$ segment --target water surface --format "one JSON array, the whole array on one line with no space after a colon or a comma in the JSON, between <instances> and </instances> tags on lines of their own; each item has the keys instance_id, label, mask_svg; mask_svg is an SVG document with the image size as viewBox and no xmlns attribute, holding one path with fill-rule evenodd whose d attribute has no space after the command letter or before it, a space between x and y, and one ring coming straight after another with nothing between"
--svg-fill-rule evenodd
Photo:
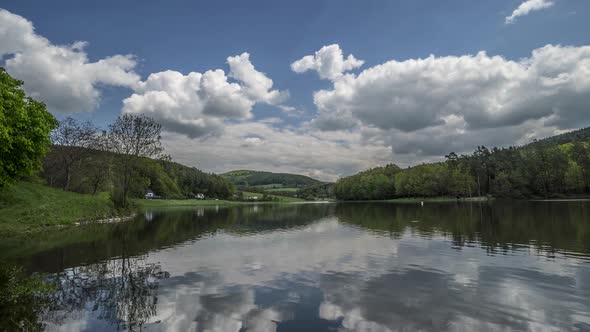
<instances>
[{"instance_id":1,"label":"water surface","mask_svg":"<svg viewBox=\"0 0 590 332\"><path fill-rule=\"evenodd\" d=\"M373 203L268 205L202 209L172 209L147 211L133 221L112 225L98 225L61 230L26 239L0 240L1 259L24 267L29 272L52 276L57 285L52 298L55 304L38 315L48 330L91 331L125 330L168 331L301 331L464 331L485 330L590 331L590 202L502 202L491 203L456 203L408 204Z\"/></svg>"}]
</instances>

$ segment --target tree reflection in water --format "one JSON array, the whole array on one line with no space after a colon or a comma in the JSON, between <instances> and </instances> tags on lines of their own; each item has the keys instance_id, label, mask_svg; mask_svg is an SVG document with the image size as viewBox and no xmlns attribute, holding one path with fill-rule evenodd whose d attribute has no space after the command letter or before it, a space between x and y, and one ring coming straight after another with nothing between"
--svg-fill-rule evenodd
<instances>
[{"instance_id":1,"label":"tree reflection in water","mask_svg":"<svg viewBox=\"0 0 590 332\"><path fill-rule=\"evenodd\" d=\"M106 321L117 329L141 330L143 326L156 312L159 280L169 277L169 273L162 271L160 264L147 263L144 257L122 257L95 264L68 269L56 276L55 280L56 290L52 297L52 304L55 309L48 312L47 323L60 324L76 313L80 314L89 309L96 314L97 319Z\"/></svg>"},{"instance_id":2,"label":"tree reflection in water","mask_svg":"<svg viewBox=\"0 0 590 332\"><path fill-rule=\"evenodd\" d=\"M38 319L45 311L48 306L52 289L48 284L44 283L41 277L37 276L27 276L21 268L15 266L4 262L0 262L0 331L37 331L42 330L44 326Z\"/></svg>"}]
</instances>

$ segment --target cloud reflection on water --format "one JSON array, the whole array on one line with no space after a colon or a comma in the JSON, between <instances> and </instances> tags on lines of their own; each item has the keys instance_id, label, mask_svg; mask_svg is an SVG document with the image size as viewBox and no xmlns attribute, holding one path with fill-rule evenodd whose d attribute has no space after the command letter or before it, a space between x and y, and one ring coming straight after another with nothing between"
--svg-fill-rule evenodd
<instances>
[{"instance_id":1,"label":"cloud reflection on water","mask_svg":"<svg viewBox=\"0 0 590 332\"><path fill-rule=\"evenodd\" d=\"M307 330L378 331L419 330L425 331L520 330L587 330L590 325L590 267L582 261L560 253L548 255L528 244L521 244L508 251L488 250L481 242L457 247L457 236L446 231L456 225L454 219L440 220L436 228L428 228L428 218L417 224L402 223L402 228L385 223L391 231L384 232L356 222L337 209L332 216L324 216L297 227L261 228L256 223L223 229L197 240L151 252L146 258L148 264L158 264L171 276L159 282L156 314L144 326L149 331L187 330L202 331L268 331ZM81 320L89 319L87 314L65 323L61 328L76 328Z\"/></svg>"}]
</instances>

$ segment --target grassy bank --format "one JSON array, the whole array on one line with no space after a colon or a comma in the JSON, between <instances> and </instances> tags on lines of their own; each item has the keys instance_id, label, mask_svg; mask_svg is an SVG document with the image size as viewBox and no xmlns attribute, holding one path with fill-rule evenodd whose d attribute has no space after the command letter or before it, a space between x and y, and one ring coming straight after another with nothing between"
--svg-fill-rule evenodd
<instances>
[{"instance_id":1,"label":"grassy bank","mask_svg":"<svg viewBox=\"0 0 590 332\"><path fill-rule=\"evenodd\" d=\"M148 200L144 199L137 199L133 201L135 205L141 208L147 208L170 207L180 207L203 206L227 206L234 205L247 204L247 202L234 201L222 200L214 200L206 199L208 200L185 199L152 199Z\"/></svg>"},{"instance_id":2,"label":"grassy bank","mask_svg":"<svg viewBox=\"0 0 590 332\"><path fill-rule=\"evenodd\" d=\"M185 199L181 200L167 199L161 199L151 200L139 199L133 201L135 205L141 208L177 207L208 206L226 206L250 204L277 203L287 203L304 202L304 200L290 197L274 195L266 195L273 198L273 201L258 201L254 200L250 201L240 201L218 200L206 199L208 200ZM248 192L244 192L244 197L257 197L261 198L263 194Z\"/></svg>"},{"instance_id":3,"label":"grassy bank","mask_svg":"<svg viewBox=\"0 0 590 332\"><path fill-rule=\"evenodd\" d=\"M301 202L305 201L303 199L285 196L267 194L265 195L273 199L274 201L279 202L285 203L294 202ZM244 197L254 197L263 198L261 197L266 194L261 193L249 192L243 192Z\"/></svg>"},{"instance_id":4,"label":"grassy bank","mask_svg":"<svg viewBox=\"0 0 590 332\"><path fill-rule=\"evenodd\" d=\"M41 230L46 227L58 225L70 225L80 221L97 220L111 217L117 214L107 194L103 193L95 196L68 192L34 183L22 181L0 192L0 234L4 235Z\"/></svg>"},{"instance_id":5,"label":"grassy bank","mask_svg":"<svg viewBox=\"0 0 590 332\"><path fill-rule=\"evenodd\" d=\"M38 231L50 226L65 225L72 225L78 222L98 220L108 218L122 214L128 214L132 211L116 211L107 193L103 193L96 195L90 195L68 192L32 182L22 181L0 192L0 235L7 235ZM275 200L266 202L250 201L202 200L150 200L138 199L133 201L136 208L155 207L180 207L203 206L225 206L258 203L285 203L300 202L304 200L283 196L269 195ZM244 193L245 197L262 196L262 194L252 193Z\"/></svg>"}]
</instances>

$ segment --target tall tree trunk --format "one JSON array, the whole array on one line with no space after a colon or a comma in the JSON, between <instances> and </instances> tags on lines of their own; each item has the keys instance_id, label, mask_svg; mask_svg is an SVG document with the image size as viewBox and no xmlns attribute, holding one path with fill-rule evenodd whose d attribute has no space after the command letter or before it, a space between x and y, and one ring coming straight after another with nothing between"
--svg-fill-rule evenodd
<instances>
[{"instance_id":1,"label":"tall tree trunk","mask_svg":"<svg viewBox=\"0 0 590 332\"><path fill-rule=\"evenodd\" d=\"M123 207L127 207L128 205L128 195L130 183L130 176L131 178L129 160L125 160L124 174L123 195L122 199Z\"/></svg>"},{"instance_id":2,"label":"tall tree trunk","mask_svg":"<svg viewBox=\"0 0 590 332\"><path fill-rule=\"evenodd\" d=\"M481 190L480 177L478 172L477 176L478 192L478 196L481 197Z\"/></svg>"},{"instance_id":3,"label":"tall tree trunk","mask_svg":"<svg viewBox=\"0 0 590 332\"><path fill-rule=\"evenodd\" d=\"M64 191L68 191L70 186L71 177L71 173L70 166L68 165L66 165L65 170L65 181L63 189Z\"/></svg>"}]
</instances>

